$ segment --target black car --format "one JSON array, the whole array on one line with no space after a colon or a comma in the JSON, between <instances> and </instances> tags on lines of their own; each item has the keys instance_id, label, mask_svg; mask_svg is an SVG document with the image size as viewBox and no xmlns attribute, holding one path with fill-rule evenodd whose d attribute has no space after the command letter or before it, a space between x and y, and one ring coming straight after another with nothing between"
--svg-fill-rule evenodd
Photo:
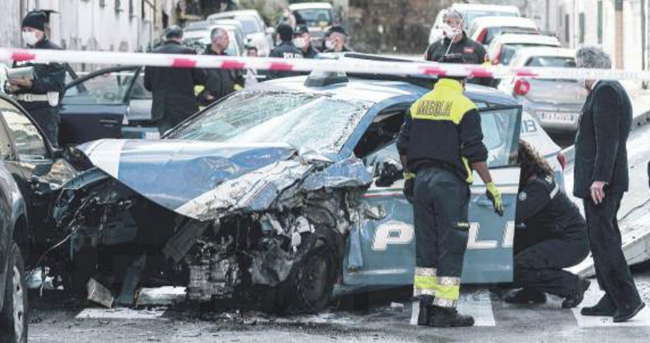
<instances>
[{"instance_id":1,"label":"black car","mask_svg":"<svg viewBox=\"0 0 650 343\"><path fill-rule=\"evenodd\" d=\"M24 263L20 248L15 238L27 227L26 206L16 183L4 164L0 162L0 342L14 343L27 342L28 325L27 318L28 301L25 280ZM0 98L0 111L5 112L7 103Z\"/></svg>"},{"instance_id":2,"label":"black car","mask_svg":"<svg viewBox=\"0 0 650 343\"><path fill-rule=\"evenodd\" d=\"M143 81L144 75L144 68L135 66L123 66L103 69L79 77L72 70L68 70L68 77L66 83L66 90L61 102L60 114L61 118L59 140L61 146L71 146L103 138L157 138L161 135L155 124L151 120L152 94L145 89Z\"/></svg>"}]
</instances>

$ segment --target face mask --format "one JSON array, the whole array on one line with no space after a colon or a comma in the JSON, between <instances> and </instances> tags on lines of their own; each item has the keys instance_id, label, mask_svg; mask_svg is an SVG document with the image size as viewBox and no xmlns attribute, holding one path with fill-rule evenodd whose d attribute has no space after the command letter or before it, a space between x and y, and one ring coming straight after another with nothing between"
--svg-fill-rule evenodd
<instances>
[{"instance_id":1,"label":"face mask","mask_svg":"<svg viewBox=\"0 0 650 343\"><path fill-rule=\"evenodd\" d=\"M306 39L301 37L299 37L293 39L293 43L297 48L302 49L307 45Z\"/></svg>"},{"instance_id":2,"label":"face mask","mask_svg":"<svg viewBox=\"0 0 650 343\"><path fill-rule=\"evenodd\" d=\"M27 32L22 32L22 35L23 39L27 45L32 46L34 46L37 42L38 44L38 39L36 35L36 32L32 32L26 31Z\"/></svg>"},{"instance_id":3,"label":"face mask","mask_svg":"<svg viewBox=\"0 0 650 343\"><path fill-rule=\"evenodd\" d=\"M329 40L328 39L325 43L326 48L329 50L333 50L335 47L335 45L333 41Z\"/></svg>"},{"instance_id":4,"label":"face mask","mask_svg":"<svg viewBox=\"0 0 650 343\"><path fill-rule=\"evenodd\" d=\"M453 28L449 25L447 24L443 24L443 33L447 39L453 40L459 33L459 31L457 28Z\"/></svg>"}]
</instances>

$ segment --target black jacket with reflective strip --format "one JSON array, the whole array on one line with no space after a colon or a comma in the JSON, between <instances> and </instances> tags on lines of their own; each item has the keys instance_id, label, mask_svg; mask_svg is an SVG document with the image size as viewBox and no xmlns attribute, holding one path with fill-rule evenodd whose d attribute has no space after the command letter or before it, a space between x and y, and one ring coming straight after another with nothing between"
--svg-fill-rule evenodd
<instances>
[{"instance_id":1,"label":"black jacket with reflective strip","mask_svg":"<svg viewBox=\"0 0 650 343\"><path fill-rule=\"evenodd\" d=\"M523 245L529 246L551 238L574 241L587 239L586 230L586 223L578 208L568 197L552 177L539 175L524 184L518 196L516 212L516 222L525 224L525 229L518 231L516 236L520 243L515 245L519 247ZM523 238L529 242L521 242Z\"/></svg>"},{"instance_id":2,"label":"black jacket with reflective strip","mask_svg":"<svg viewBox=\"0 0 650 343\"><path fill-rule=\"evenodd\" d=\"M414 103L406 116L397 141L397 145L400 155L408 157L408 170L415 173L425 168L432 167L443 167L451 171L469 184L473 181L471 163L487 161L488 152L483 142L483 137L480 115L475 104L463 94L463 86L459 81L448 79L440 79L433 90Z\"/></svg>"}]
</instances>

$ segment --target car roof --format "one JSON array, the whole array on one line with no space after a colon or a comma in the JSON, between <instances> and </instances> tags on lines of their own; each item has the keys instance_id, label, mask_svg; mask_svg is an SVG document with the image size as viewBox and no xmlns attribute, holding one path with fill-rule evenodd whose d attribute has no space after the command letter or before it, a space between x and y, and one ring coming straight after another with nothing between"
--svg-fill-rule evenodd
<instances>
[{"instance_id":1,"label":"car roof","mask_svg":"<svg viewBox=\"0 0 650 343\"><path fill-rule=\"evenodd\" d=\"M261 18L260 15L257 10L239 10L235 11L230 11L212 14L207 17L208 20L212 19L223 18L230 18L240 16L254 16L260 18Z\"/></svg>"},{"instance_id":2,"label":"car roof","mask_svg":"<svg viewBox=\"0 0 650 343\"><path fill-rule=\"evenodd\" d=\"M517 34L505 33L495 38L492 44L496 44L499 43L503 44L518 43L523 43L540 44L551 45L556 44L558 47L562 45L559 40L555 37L542 35L524 34Z\"/></svg>"},{"instance_id":3,"label":"car roof","mask_svg":"<svg viewBox=\"0 0 650 343\"><path fill-rule=\"evenodd\" d=\"M517 27L534 28L538 28L536 24L530 18L516 17L508 18L504 21L504 17L496 16L487 16L485 17L481 17L474 19L473 26L484 27Z\"/></svg>"},{"instance_id":4,"label":"car roof","mask_svg":"<svg viewBox=\"0 0 650 343\"><path fill-rule=\"evenodd\" d=\"M527 48L523 48L517 51L516 55L513 58L513 60L523 58L527 60L528 58L537 56L564 57L575 57L575 50L573 49L562 48L542 47L531 47Z\"/></svg>"},{"instance_id":5,"label":"car roof","mask_svg":"<svg viewBox=\"0 0 650 343\"><path fill-rule=\"evenodd\" d=\"M289 9L292 11L307 9L331 9L333 8L331 4L330 3L316 2L313 2L309 3L298 3L290 5L289 4Z\"/></svg>"},{"instance_id":6,"label":"car roof","mask_svg":"<svg viewBox=\"0 0 650 343\"><path fill-rule=\"evenodd\" d=\"M336 95L342 98L367 101L377 103L394 98L409 96L416 100L431 90L429 89L406 81L384 80L351 76L348 82L337 83L322 87L310 87L305 85L308 76L299 76L273 80L261 83L252 89L271 91L303 92L316 94L321 93ZM518 104L513 97L493 88L471 84L467 84L465 95L476 102L484 102L504 106L514 106Z\"/></svg>"},{"instance_id":7,"label":"car roof","mask_svg":"<svg viewBox=\"0 0 650 343\"><path fill-rule=\"evenodd\" d=\"M465 4L455 3L450 7L457 10L462 12L477 11L484 11L507 12L521 14L518 8L514 6L497 5L477 4Z\"/></svg>"}]
</instances>

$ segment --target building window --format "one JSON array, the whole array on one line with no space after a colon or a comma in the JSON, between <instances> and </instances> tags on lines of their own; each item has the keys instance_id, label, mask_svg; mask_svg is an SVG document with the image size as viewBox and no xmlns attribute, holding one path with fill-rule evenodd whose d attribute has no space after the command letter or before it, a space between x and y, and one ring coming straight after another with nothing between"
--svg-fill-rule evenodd
<instances>
[{"instance_id":1,"label":"building window","mask_svg":"<svg viewBox=\"0 0 650 343\"><path fill-rule=\"evenodd\" d=\"M581 44L584 43L585 39L585 16L584 12L579 14L579 41Z\"/></svg>"},{"instance_id":2,"label":"building window","mask_svg":"<svg viewBox=\"0 0 650 343\"><path fill-rule=\"evenodd\" d=\"M102 6L102 8L106 6L106 1L104 0L99 0L99 4L101 8Z\"/></svg>"},{"instance_id":3,"label":"building window","mask_svg":"<svg viewBox=\"0 0 650 343\"><path fill-rule=\"evenodd\" d=\"M597 13L598 16L597 21L597 28L598 44L602 44L603 42L603 2L602 0L598 2Z\"/></svg>"},{"instance_id":4,"label":"building window","mask_svg":"<svg viewBox=\"0 0 650 343\"><path fill-rule=\"evenodd\" d=\"M565 29L565 40L566 42L570 42L570 18L569 14L566 14L565 17L565 25L564 23Z\"/></svg>"},{"instance_id":5,"label":"building window","mask_svg":"<svg viewBox=\"0 0 650 343\"><path fill-rule=\"evenodd\" d=\"M135 15L135 13L134 0L129 0L129 15L132 19Z\"/></svg>"},{"instance_id":6,"label":"building window","mask_svg":"<svg viewBox=\"0 0 650 343\"><path fill-rule=\"evenodd\" d=\"M115 12L120 12L122 11L121 6L122 8L121 4L121 1L119 0L115 0Z\"/></svg>"}]
</instances>

